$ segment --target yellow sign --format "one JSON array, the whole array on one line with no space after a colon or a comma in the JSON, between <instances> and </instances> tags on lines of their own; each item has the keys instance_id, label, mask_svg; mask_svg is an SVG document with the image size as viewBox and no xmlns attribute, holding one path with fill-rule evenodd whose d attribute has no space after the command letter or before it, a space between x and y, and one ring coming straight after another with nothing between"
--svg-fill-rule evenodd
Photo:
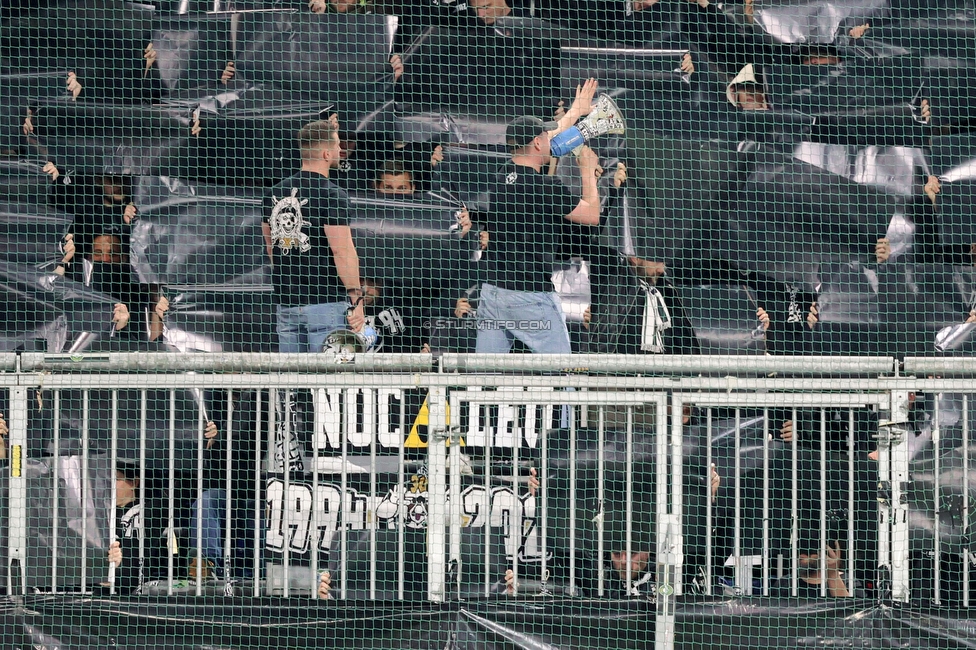
<instances>
[{"instance_id":1,"label":"yellow sign","mask_svg":"<svg viewBox=\"0 0 976 650\"><path fill-rule=\"evenodd\" d=\"M428 400L426 396L417 415L404 444L404 448L426 448L428 445L427 441L429 422L429 413ZM450 424L450 404L446 405L446 419L448 424ZM462 437L460 442L461 446L466 445Z\"/></svg>"},{"instance_id":2,"label":"yellow sign","mask_svg":"<svg viewBox=\"0 0 976 650\"><path fill-rule=\"evenodd\" d=\"M22 445L13 445L11 451L11 477L21 477L22 473Z\"/></svg>"}]
</instances>

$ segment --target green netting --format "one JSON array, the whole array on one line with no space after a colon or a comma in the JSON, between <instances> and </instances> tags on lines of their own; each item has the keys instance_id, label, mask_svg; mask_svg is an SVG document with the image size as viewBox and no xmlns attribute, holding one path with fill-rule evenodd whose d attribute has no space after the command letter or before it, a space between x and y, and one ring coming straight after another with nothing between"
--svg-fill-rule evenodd
<instances>
[{"instance_id":1,"label":"green netting","mask_svg":"<svg viewBox=\"0 0 976 650\"><path fill-rule=\"evenodd\" d=\"M792 647L817 643L953 648L971 645L970 404L976 295L976 232L973 215L976 8L970 0L789 0L713 3L708 0L555 0L67 1L11 0L0 7L0 397L6 603L0 637L3 647L637 647Z\"/></svg>"}]
</instances>

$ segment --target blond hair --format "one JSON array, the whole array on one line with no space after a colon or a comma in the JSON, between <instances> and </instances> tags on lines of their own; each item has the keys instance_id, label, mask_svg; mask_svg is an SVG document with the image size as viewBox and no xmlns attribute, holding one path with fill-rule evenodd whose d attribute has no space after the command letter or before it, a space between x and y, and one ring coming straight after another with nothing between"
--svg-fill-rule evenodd
<instances>
[{"instance_id":1,"label":"blond hair","mask_svg":"<svg viewBox=\"0 0 976 650\"><path fill-rule=\"evenodd\" d=\"M323 144L331 142L337 130L333 124L327 120L318 120L307 124L299 131L297 136L299 147L301 151L303 160L313 159L317 157L317 152Z\"/></svg>"}]
</instances>

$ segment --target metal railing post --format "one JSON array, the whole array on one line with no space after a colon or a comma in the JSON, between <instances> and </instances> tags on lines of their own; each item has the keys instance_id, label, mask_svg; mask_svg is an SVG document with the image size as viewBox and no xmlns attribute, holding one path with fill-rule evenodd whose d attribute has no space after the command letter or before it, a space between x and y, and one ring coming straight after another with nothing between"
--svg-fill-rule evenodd
<instances>
[{"instance_id":1,"label":"metal railing post","mask_svg":"<svg viewBox=\"0 0 976 650\"><path fill-rule=\"evenodd\" d=\"M907 603L910 599L908 498L909 456L908 436L912 434L908 427L910 402L908 391L892 390L890 394L890 405L887 413L883 413L879 421L879 492L878 499L880 507L879 520L878 564L882 574L880 583L884 584L886 577L889 582L890 596L893 601Z\"/></svg>"},{"instance_id":2,"label":"metal railing post","mask_svg":"<svg viewBox=\"0 0 976 650\"><path fill-rule=\"evenodd\" d=\"M675 638L675 603L676 585L680 585L681 545L681 512L671 513L673 506L669 507L668 489L670 448L667 409L667 396L659 395L656 401L656 452L657 480L656 486L657 529L656 533L657 553L657 565L655 650L670 650L674 648ZM675 426L681 429L681 398L676 398L673 408L678 415Z\"/></svg>"},{"instance_id":3,"label":"metal railing post","mask_svg":"<svg viewBox=\"0 0 976 650\"><path fill-rule=\"evenodd\" d=\"M430 388L428 395L429 418L428 433L428 474L429 508L427 525L428 579L428 599L437 602L444 602L446 598L446 561L447 547L446 540L449 510L447 499L447 449L446 444L448 433L446 394L446 389L442 387Z\"/></svg>"},{"instance_id":4,"label":"metal railing post","mask_svg":"<svg viewBox=\"0 0 976 650\"><path fill-rule=\"evenodd\" d=\"M7 519L8 523L8 556L7 595L26 594L27 585L26 570L26 555L28 516L27 505L27 486L24 474L24 463L27 457L26 449L28 406L27 388L14 387L10 391L9 455L9 490ZM19 585L15 580L15 573L19 578ZM55 495L58 486L54 485Z\"/></svg>"}]
</instances>

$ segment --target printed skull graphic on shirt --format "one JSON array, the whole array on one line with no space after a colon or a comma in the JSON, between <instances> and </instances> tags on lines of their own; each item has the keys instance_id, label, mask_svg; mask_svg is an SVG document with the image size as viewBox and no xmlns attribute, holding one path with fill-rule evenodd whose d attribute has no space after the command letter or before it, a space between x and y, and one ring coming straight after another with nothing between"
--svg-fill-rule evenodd
<instances>
[{"instance_id":1,"label":"printed skull graphic on shirt","mask_svg":"<svg viewBox=\"0 0 976 650\"><path fill-rule=\"evenodd\" d=\"M280 199L272 195L273 206L269 220L272 242L285 256L295 247L301 252L306 252L310 250L311 246L308 235L302 232L303 226L311 226L310 222L304 219L301 208L308 203L308 199L297 197L298 188L292 188L290 196L285 196Z\"/></svg>"}]
</instances>

